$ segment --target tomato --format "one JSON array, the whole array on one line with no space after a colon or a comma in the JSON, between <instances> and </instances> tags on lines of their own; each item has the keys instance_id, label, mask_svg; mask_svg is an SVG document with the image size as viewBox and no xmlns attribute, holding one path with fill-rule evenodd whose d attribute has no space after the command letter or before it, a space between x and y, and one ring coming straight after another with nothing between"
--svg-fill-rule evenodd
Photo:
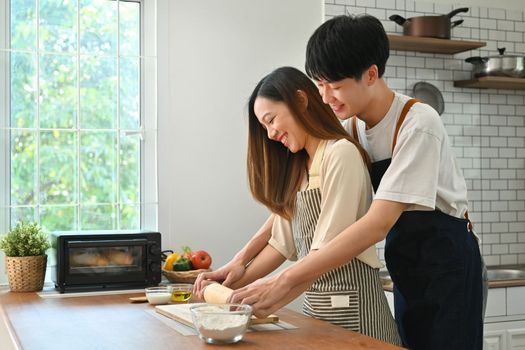
<instances>
[{"instance_id":1,"label":"tomato","mask_svg":"<svg viewBox=\"0 0 525 350\"><path fill-rule=\"evenodd\" d=\"M191 261L194 269L208 269L212 262L212 258L206 251L200 250L199 251L193 252L191 257Z\"/></svg>"}]
</instances>

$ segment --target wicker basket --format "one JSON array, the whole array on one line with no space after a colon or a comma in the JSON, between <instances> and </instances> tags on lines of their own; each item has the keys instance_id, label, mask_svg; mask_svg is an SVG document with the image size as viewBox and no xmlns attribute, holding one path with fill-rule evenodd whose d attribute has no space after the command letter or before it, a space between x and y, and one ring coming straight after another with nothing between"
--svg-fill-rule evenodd
<instances>
[{"instance_id":1,"label":"wicker basket","mask_svg":"<svg viewBox=\"0 0 525 350\"><path fill-rule=\"evenodd\" d=\"M43 289L47 260L47 255L40 256L12 257L5 257L6 272L7 271L10 290L14 292L30 292L39 291Z\"/></svg>"},{"instance_id":2,"label":"wicker basket","mask_svg":"<svg viewBox=\"0 0 525 350\"><path fill-rule=\"evenodd\" d=\"M170 282L175 283L194 283L198 275L203 272L211 271L211 269L203 269L184 271L168 271L163 269L162 271L163 273Z\"/></svg>"}]
</instances>

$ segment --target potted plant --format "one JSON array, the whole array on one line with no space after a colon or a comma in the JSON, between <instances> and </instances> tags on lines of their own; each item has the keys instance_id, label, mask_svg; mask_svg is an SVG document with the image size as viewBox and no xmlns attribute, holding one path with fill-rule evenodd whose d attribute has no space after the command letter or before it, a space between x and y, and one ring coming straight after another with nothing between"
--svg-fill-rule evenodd
<instances>
[{"instance_id":1,"label":"potted plant","mask_svg":"<svg viewBox=\"0 0 525 350\"><path fill-rule=\"evenodd\" d=\"M0 239L0 250L3 250L5 254L5 263L10 289L14 292L21 292L40 291L43 287L46 269L47 259L46 251L50 246L47 234L43 232L41 227L36 223L29 223L19 222L16 226Z\"/></svg>"}]
</instances>

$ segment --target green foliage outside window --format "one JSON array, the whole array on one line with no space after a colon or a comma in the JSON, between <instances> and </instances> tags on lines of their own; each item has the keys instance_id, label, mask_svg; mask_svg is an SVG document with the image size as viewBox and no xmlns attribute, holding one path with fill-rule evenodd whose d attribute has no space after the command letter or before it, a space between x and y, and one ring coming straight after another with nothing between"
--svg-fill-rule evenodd
<instances>
[{"instance_id":1,"label":"green foliage outside window","mask_svg":"<svg viewBox=\"0 0 525 350\"><path fill-rule=\"evenodd\" d=\"M8 53L10 65L10 174L11 222L36 220L47 230L140 229L140 165L141 145L139 137L126 135L126 131L140 130L140 61L140 3L108 0L30 0L12 0L10 4L10 49Z\"/></svg>"}]
</instances>

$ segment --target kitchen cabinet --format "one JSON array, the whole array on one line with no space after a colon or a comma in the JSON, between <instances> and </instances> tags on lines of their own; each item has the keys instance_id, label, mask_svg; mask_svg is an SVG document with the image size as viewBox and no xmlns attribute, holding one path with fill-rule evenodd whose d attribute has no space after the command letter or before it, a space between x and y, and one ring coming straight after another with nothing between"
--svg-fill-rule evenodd
<instances>
[{"instance_id":1,"label":"kitchen cabinet","mask_svg":"<svg viewBox=\"0 0 525 350\"><path fill-rule=\"evenodd\" d=\"M517 287L495 288L489 289L485 319L484 330L484 350L516 350L518 349L525 350L525 297L525 286Z\"/></svg>"},{"instance_id":2,"label":"kitchen cabinet","mask_svg":"<svg viewBox=\"0 0 525 350\"><path fill-rule=\"evenodd\" d=\"M495 288L493 289L489 289L488 293L487 304L485 314L486 319L489 317L506 316L507 311L506 296L506 288Z\"/></svg>"},{"instance_id":3,"label":"kitchen cabinet","mask_svg":"<svg viewBox=\"0 0 525 350\"><path fill-rule=\"evenodd\" d=\"M525 349L525 321L510 321L512 322L486 323L484 327L484 343L483 350L521 350Z\"/></svg>"},{"instance_id":4,"label":"kitchen cabinet","mask_svg":"<svg viewBox=\"0 0 525 350\"><path fill-rule=\"evenodd\" d=\"M508 89L525 90L525 78L500 77L496 76L485 76L470 80L466 80L454 81L454 87L473 88L481 88L486 89L490 88L495 89Z\"/></svg>"},{"instance_id":5,"label":"kitchen cabinet","mask_svg":"<svg viewBox=\"0 0 525 350\"><path fill-rule=\"evenodd\" d=\"M390 50L410 51L445 54L454 54L482 47L486 45L486 42L469 41L461 40L439 39L435 38L419 37L412 36L394 35L388 35L390 43Z\"/></svg>"}]
</instances>

